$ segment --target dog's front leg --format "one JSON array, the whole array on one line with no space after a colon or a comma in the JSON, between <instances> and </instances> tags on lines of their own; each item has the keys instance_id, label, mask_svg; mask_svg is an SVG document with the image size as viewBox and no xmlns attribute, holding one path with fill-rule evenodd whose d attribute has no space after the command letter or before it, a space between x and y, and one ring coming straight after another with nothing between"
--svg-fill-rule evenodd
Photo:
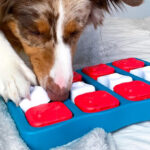
<instances>
[{"instance_id":1,"label":"dog's front leg","mask_svg":"<svg viewBox=\"0 0 150 150\"><path fill-rule=\"evenodd\" d=\"M27 67L23 61L16 53L4 35L0 30L0 94L5 100L6 102L9 98L10 99L16 103L18 105L19 102L22 97L26 97L29 93L30 86L31 84L34 85L36 84L36 78L33 72Z\"/></svg>"}]
</instances>

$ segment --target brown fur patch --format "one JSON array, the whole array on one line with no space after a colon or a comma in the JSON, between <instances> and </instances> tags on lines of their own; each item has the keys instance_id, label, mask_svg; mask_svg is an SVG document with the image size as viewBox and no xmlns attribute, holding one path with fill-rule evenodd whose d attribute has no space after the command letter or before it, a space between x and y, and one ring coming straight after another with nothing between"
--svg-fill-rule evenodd
<instances>
[{"instance_id":1,"label":"brown fur patch","mask_svg":"<svg viewBox=\"0 0 150 150\"><path fill-rule=\"evenodd\" d=\"M70 21L65 27L65 32L68 33L73 33L77 31L78 27L78 25L76 21L74 20L72 21Z\"/></svg>"},{"instance_id":2,"label":"brown fur patch","mask_svg":"<svg viewBox=\"0 0 150 150\"><path fill-rule=\"evenodd\" d=\"M36 25L40 33L45 33L43 34L48 33L50 32L50 26L48 22L43 19L40 19L36 21Z\"/></svg>"},{"instance_id":3,"label":"brown fur patch","mask_svg":"<svg viewBox=\"0 0 150 150\"><path fill-rule=\"evenodd\" d=\"M3 24L0 28L0 30L2 30L5 35L6 36L8 40L11 44L13 46L14 50L17 50L15 51L19 53L22 49L23 51L23 49L22 45L18 39L18 37L17 39L15 35L14 37L14 35L8 27L7 24Z\"/></svg>"},{"instance_id":4,"label":"brown fur patch","mask_svg":"<svg viewBox=\"0 0 150 150\"><path fill-rule=\"evenodd\" d=\"M75 52L77 42L80 36L83 31L84 27L87 25L88 19L91 9L91 5L90 1L82 0L78 1L78 5L76 0L65 0L63 1L65 13L64 24L64 31L63 38L65 43L69 44L72 50L72 58Z\"/></svg>"},{"instance_id":5,"label":"brown fur patch","mask_svg":"<svg viewBox=\"0 0 150 150\"><path fill-rule=\"evenodd\" d=\"M78 2L75 0L65 0L63 1L64 5L65 15L64 21L65 25L68 21L69 22L73 20L76 20L80 26L85 26L86 23L91 10L91 4L90 0L79 0Z\"/></svg>"},{"instance_id":6,"label":"brown fur patch","mask_svg":"<svg viewBox=\"0 0 150 150\"><path fill-rule=\"evenodd\" d=\"M52 66L54 61L53 58L54 60L54 56L53 49L54 49L53 45L49 43L46 46L45 44L45 48L36 47L28 45L17 31L18 30L17 28L17 24L16 26L15 22L9 22L8 25L11 30L15 35L21 42L25 52L29 57L31 61L31 63L33 67L33 69L41 85L45 84L47 84L42 82L44 82L44 78L48 76L49 74L49 70L50 70Z\"/></svg>"},{"instance_id":7,"label":"brown fur patch","mask_svg":"<svg viewBox=\"0 0 150 150\"><path fill-rule=\"evenodd\" d=\"M66 43L70 44L70 40L73 38L75 38L78 34L78 33L82 32L79 30L81 30L78 25L76 21L74 20L72 21L71 21L67 24L66 25L64 31L64 39L65 43Z\"/></svg>"}]
</instances>

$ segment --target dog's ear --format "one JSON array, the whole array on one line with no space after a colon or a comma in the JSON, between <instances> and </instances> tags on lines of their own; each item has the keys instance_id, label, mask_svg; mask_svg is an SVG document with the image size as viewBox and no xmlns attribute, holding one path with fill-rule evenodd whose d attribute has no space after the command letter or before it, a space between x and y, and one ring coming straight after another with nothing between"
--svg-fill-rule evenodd
<instances>
[{"instance_id":1,"label":"dog's ear","mask_svg":"<svg viewBox=\"0 0 150 150\"><path fill-rule=\"evenodd\" d=\"M11 14L11 9L14 3L14 0L0 0L0 23L5 22L3 21L7 21L6 20L9 16L10 12Z\"/></svg>"},{"instance_id":2,"label":"dog's ear","mask_svg":"<svg viewBox=\"0 0 150 150\"><path fill-rule=\"evenodd\" d=\"M91 8L91 12L89 18L89 23L91 23L92 22L96 28L97 24L98 25L103 23L104 15L105 11L109 12L111 8L111 5L115 7L116 9L119 5L120 7L120 5L122 1L120 0L90 0L91 2L92 7Z\"/></svg>"},{"instance_id":3,"label":"dog's ear","mask_svg":"<svg viewBox=\"0 0 150 150\"><path fill-rule=\"evenodd\" d=\"M116 8L114 9L120 8L122 3L124 3L131 6L138 6L143 3L144 0L90 0L91 2L92 7L90 8L92 8L91 11L89 18L89 23L91 23L92 22L96 28L97 24L98 25L103 23L104 15L105 11L110 12L112 6Z\"/></svg>"},{"instance_id":4,"label":"dog's ear","mask_svg":"<svg viewBox=\"0 0 150 150\"><path fill-rule=\"evenodd\" d=\"M122 1L128 5L133 6L138 6L142 4L144 0L124 0Z\"/></svg>"}]
</instances>

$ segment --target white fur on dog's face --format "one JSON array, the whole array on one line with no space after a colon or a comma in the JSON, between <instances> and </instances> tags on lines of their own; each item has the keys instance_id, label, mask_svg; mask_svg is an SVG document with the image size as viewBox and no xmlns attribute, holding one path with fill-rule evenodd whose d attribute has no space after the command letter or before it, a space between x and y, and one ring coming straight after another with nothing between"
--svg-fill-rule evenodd
<instances>
[{"instance_id":1,"label":"white fur on dog's face","mask_svg":"<svg viewBox=\"0 0 150 150\"><path fill-rule=\"evenodd\" d=\"M36 78L34 74L24 63L17 55L12 47L5 37L3 33L0 30L0 58L1 62L0 67L0 95L4 97L5 101L6 101L9 99L13 100L18 105L21 97L26 97L29 93L30 85L36 85Z\"/></svg>"},{"instance_id":2,"label":"white fur on dog's face","mask_svg":"<svg viewBox=\"0 0 150 150\"><path fill-rule=\"evenodd\" d=\"M73 73L72 67L71 52L71 48L68 44L64 43L63 38L63 32L64 28L63 25L65 16L65 12L62 0L60 0L59 3L59 17L57 23L56 31L57 38L57 42L54 54L54 64L51 69L49 74L50 76L57 85L61 88L67 88L72 80L72 75L73 77L72 71Z\"/></svg>"}]
</instances>

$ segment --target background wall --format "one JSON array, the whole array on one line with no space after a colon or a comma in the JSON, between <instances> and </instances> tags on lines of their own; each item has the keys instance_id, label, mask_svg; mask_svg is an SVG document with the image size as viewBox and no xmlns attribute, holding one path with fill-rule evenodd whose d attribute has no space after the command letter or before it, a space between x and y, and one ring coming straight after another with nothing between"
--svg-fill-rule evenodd
<instances>
[{"instance_id":1,"label":"background wall","mask_svg":"<svg viewBox=\"0 0 150 150\"><path fill-rule=\"evenodd\" d=\"M116 12L114 10L114 13L110 15L112 16L116 16L128 18L138 18L149 17L150 15L150 0L144 0L144 2L141 6L137 7L132 7L125 5L126 6L123 12L122 11Z\"/></svg>"}]
</instances>

